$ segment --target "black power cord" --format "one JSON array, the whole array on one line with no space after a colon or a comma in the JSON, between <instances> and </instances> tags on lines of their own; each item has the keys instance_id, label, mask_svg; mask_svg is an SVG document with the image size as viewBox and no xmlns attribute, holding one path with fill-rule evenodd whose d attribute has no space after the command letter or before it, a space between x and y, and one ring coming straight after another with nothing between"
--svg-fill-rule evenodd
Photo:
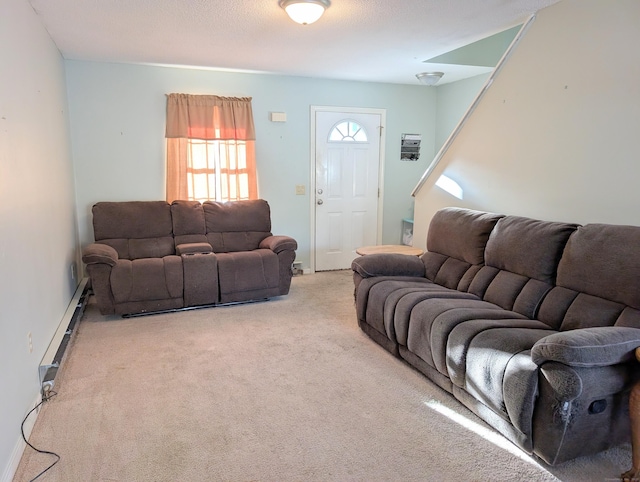
<instances>
[{"instance_id":1,"label":"black power cord","mask_svg":"<svg viewBox=\"0 0 640 482\"><path fill-rule=\"evenodd\" d=\"M41 402L37 404L34 408L29 411L23 420L21 426L21 431L22 437L24 441L30 448L39 453L44 454L51 455L57 458L55 461L36 476L29 481L32 482L37 479L59 462L61 458L60 455L50 451L41 450L37 448L30 443L25 436L24 431L24 425L28 417L41 406L44 402L48 401L56 395L58 394L53 391L48 391L44 393L44 394Z\"/></svg>"}]
</instances>

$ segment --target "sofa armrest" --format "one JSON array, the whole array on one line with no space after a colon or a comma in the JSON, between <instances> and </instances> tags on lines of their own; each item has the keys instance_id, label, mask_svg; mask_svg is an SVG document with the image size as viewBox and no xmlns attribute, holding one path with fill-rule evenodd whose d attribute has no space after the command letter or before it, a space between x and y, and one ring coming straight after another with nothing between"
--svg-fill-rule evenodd
<instances>
[{"instance_id":1,"label":"sofa armrest","mask_svg":"<svg viewBox=\"0 0 640 482\"><path fill-rule=\"evenodd\" d=\"M540 369L542 376L553 389L554 398L562 402L570 402L578 398L583 393L583 382L581 376L572 367L559 363L550 361L544 364Z\"/></svg>"},{"instance_id":2,"label":"sofa armrest","mask_svg":"<svg viewBox=\"0 0 640 482\"><path fill-rule=\"evenodd\" d=\"M352 270L363 278L382 276L402 276L425 277L425 266L420 257L410 255L386 253L367 255L354 259L351 266Z\"/></svg>"},{"instance_id":3,"label":"sofa armrest","mask_svg":"<svg viewBox=\"0 0 640 482\"><path fill-rule=\"evenodd\" d=\"M180 244L176 246L176 254L179 255L197 254L202 253L209 253L213 252L212 246L209 243L202 242L198 243L186 243Z\"/></svg>"},{"instance_id":4,"label":"sofa armrest","mask_svg":"<svg viewBox=\"0 0 640 482\"><path fill-rule=\"evenodd\" d=\"M264 249L269 249L276 253L278 253L287 250L294 251L298 248L296 240L288 236L277 235L275 236L272 235L267 237L260 242L259 248Z\"/></svg>"},{"instance_id":5,"label":"sofa armrest","mask_svg":"<svg viewBox=\"0 0 640 482\"><path fill-rule=\"evenodd\" d=\"M119 258L115 249L108 245L99 243L92 243L84 248L82 259L84 263L88 265L95 264L107 264L112 267L115 266Z\"/></svg>"},{"instance_id":6,"label":"sofa armrest","mask_svg":"<svg viewBox=\"0 0 640 482\"><path fill-rule=\"evenodd\" d=\"M566 331L550 335L539 340L532 348L531 355L533 362L540 366L549 361L557 362L568 366L585 368L610 366L635 360L635 349L640 346L640 329L625 327L594 327Z\"/></svg>"}]
</instances>

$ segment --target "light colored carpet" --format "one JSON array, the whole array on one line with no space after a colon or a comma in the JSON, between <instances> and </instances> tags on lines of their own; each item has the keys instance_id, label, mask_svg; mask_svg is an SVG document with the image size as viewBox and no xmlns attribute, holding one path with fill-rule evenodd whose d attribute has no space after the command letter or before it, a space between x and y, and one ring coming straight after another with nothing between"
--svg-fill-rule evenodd
<instances>
[{"instance_id":1,"label":"light colored carpet","mask_svg":"<svg viewBox=\"0 0 640 482\"><path fill-rule=\"evenodd\" d=\"M59 395L43 406L30 440L37 447L58 452L63 459L40 480L49 481L479 481L613 480L630 467L631 455L627 446L551 468L532 460L495 433L446 393L366 337L357 327L350 271L339 271L294 277L290 295L266 302L125 319L100 316L91 299L55 385ZM27 447L14 481L29 480L47 466L52 457L35 453ZM484 438L483 432L506 449ZM475 432L460 424L476 426Z\"/></svg>"}]
</instances>

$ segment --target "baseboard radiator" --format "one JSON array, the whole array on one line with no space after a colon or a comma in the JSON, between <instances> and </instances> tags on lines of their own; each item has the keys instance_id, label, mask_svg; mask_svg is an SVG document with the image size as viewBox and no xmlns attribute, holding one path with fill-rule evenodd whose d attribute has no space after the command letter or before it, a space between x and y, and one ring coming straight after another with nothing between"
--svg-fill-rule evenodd
<instances>
[{"instance_id":1,"label":"baseboard radiator","mask_svg":"<svg viewBox=\"0 0 640 482\"><path fill-rule=\"evenodd\" d=\"M80 319L85 309L88 292L88 278L84 278L79 284L73 297L47 350L39 366L39 378L41 386L41 391L43 398L47 398L49 393L54 387L56 376L60 368L67 348L72 338L77 323Z\"/></svg>"}]
</instances>

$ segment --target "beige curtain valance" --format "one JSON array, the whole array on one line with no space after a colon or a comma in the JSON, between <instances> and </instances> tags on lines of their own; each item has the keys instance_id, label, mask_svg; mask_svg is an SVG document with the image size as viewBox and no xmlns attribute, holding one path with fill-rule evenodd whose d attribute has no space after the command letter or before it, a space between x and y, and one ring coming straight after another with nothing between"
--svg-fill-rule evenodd
<instances>
[{"instance_id":1,"label":"beige curtain valance","mask_svg":"<svg viewBox=\"0 0 640 482\"><path fill-rule=\"evenodd\" d=\"M186 138L208 140L255 140L255 134L251 103L252 97L223 97L212 95L202 95L176 94L167 94L167 109L166 138Z\"/></svg>"}]
</instances>

